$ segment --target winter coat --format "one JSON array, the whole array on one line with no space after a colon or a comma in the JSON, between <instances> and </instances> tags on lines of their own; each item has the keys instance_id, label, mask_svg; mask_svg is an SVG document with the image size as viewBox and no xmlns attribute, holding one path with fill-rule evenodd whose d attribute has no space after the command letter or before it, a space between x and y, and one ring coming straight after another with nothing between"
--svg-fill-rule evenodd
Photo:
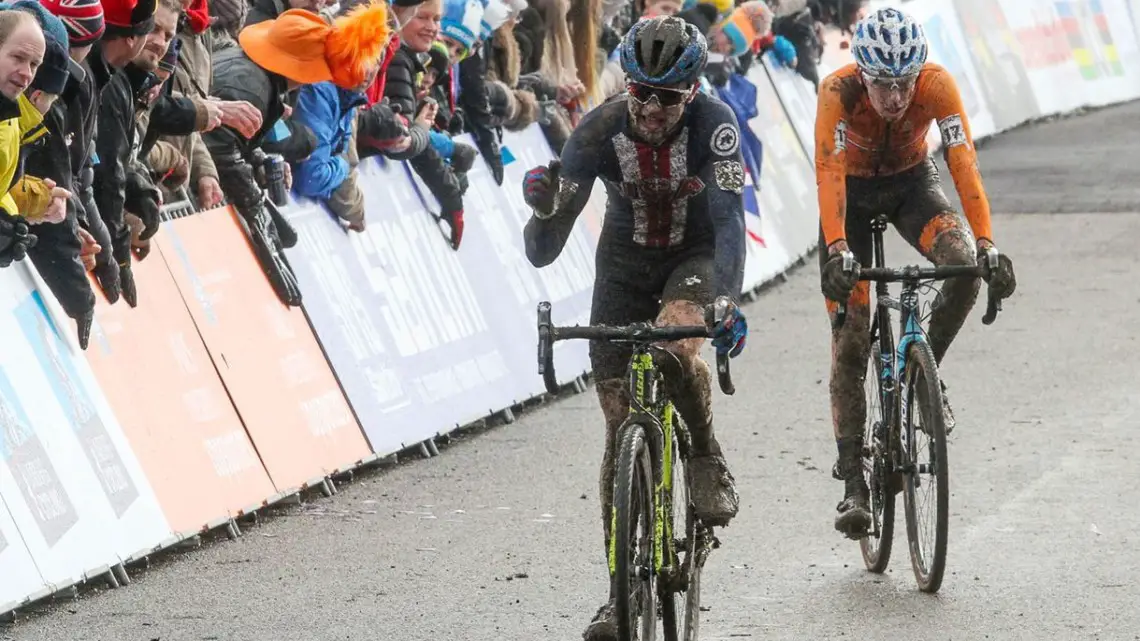
<instances>
[{"instance_id":1,"label":"winter coat","mask_svg":"<svg viewBox=\"0 0 1140 641\"><path fill-rule=\"evenodd\" d=\"M785 37L795 46L797 57L797 64L796 71L803 77L811 82L818 89L820 79L817 66L823 51L823 47L815 28L815 20L810 9L803 9L802 11L774 20L772 33Z\"/></svg>"},{"instance_id":2,"label":"winter coat","mask_svg":"<svg viewBox=\"0 0 1140 641\"><path fill-rule=\"evenodd\" d=\"M418 125L410 124L416 116L416 75L424 70L412 50L401 45L388 68L383 95L395 112L409 120L409 130L420 130L412 140L424 144L421 152L409 157L409 163L426 184L445 212L459 212L463 210L462 189L454 173L435 149L430 145L428 132Z\"/></svg>"},{"instance_id":3,"label":"winter coat","mask_svg":"<svg viewBox=\"0 0 1140 641\"><path fill-rule=\"evenodd\" d=\"M498 135L494 128L493 117L491 113L485 77L487 66L481 50L459 62L459 93L457 103L463 111L464 126L475 138L476 146L491 170L496 183L502 185L504 174Z\"/></svg>"},{"instance_id":4,"label":"winter coat","mask_svg":"<svg viewBox=\"0 0 1140 641\"><path fill-rule=\"evenodd\" d=\"M215 56L213 63L212 94L224 100L246 100L263 115L262 128L248 141L228 127L218 127L201 135L218 171L222 189L227 198L244 217L251 218L264 213L262 192L255 177L255 169L249 162L252 152L262 141L284 114L283 96L287 89L287 82L283 77L270 73L258 66L239 48L227 48Z\"/></svg>"},{"instance_id":5,"label":"winter coat","mask_svg":"<svg viewBox=\"0 0 1140 641\"><path fill-rule=\"evenodd\" d=\"M243 28L255 24L265 21L276 19L282 13L290 8L285 0L254 0L249 9Z\"/></svg>"},{"instance_id":6,"label":"winter coat","mask_svg":"<svg viewBox=\"0 0 1140 641\"><path fill-rule=\"evenodd\" d=\"M192 31L187 20L182 17L179 37L181 44L177 67L170 81L176 95L182 95L198 100L205 100L209 98L212 76L212 52L214 36L210 29L198 35ZM187 137L162 137L174 145L188 160L190 167L190 184L192 192L202 177L218 178L218 172L208 151L198 133L194 133Z\"/></svg>"},{"instance_id":7,"label":"winter coat","mask_svg":"<svg viewBox=\"0 0 1140 641\"><path fill-rule=\"evenodd\" d=\"M80 219L87 223L87 217L72 162L74 156L80 166L90 162L81 150L88 149L91 143L81 131L86 108L93 106L90 93L86 96L89 106L75 100L82 92L83 84L72 78L61 96L44 115L44 123L47 134L26 149L25 174L50 179L74 195L67 203L67 218L59 224L40 224L34 229L39 241L27 253L69 318L79 318L94 309L95 299L86 271L79 257L81 246L79 235ZM98 223L106 244L104 257L109 261L111 254L105 228L97 214L90 217Z\"/></svg>"},{"instance_id":8,"label":"winter coat","mask_svg":"<svg viewBox=\"0 0 1140 641\"><path fill-rule=\"evenodd\" d=\"M350 173L349 163L343 154L350 142L357 109L367 103L363 93L342 89L330 81L303 86L299 91L292 119L304 124L314 133L317 142L315 150L307 159L293 165L293 189L299 196L322 200L328 200L333 192L343 183Z\"/></svg>"},{"instance_id":9,"label":"winter coat","mask_svg":"<svg viewBox=\"0 0 1140 641\"><path fill-rule=\"evenodd\" d=\"M130 264L131 258L130 246L131 234L123 215L130 199L139 195L145 185L141 176L132 176L137 170L134 156L136 141L136 96L142 88L143 74L128 74L128 69L118 70L108 65L102 54L101 48L97 43L89 56L89 65L99 92L98 128L95 149L98 162L94 168L94 183L95 201L100 215L107 227L111 239L113 256L120 265ZM130 209L141 212L142 206L136 203ZM128 194L128 179L132 184Z\"/></svg>"}]
</instances>

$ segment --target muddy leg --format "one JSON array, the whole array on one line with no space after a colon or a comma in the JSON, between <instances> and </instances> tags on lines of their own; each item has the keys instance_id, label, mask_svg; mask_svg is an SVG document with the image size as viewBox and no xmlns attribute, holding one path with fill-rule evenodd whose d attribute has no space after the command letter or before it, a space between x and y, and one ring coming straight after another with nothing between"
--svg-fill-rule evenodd
<instances>
[{"instance_id":1,"label":"muddy leg","mask_svg":"<svg viewBox=\"0 0 1140 641\"><path fill-rule=\"evenodd\" d=\"M975 304L980 287L980 279L973 277L960 277L945 280L941 287L942 303L931 315L927 331L930 345L937 363L941 364L943 358ZM975 265L977 260L973 236L969 229L959 216L951 213L944 213L934 217L926 224L918 241L915 246L926 258L936 265Z\"/></svg>"},{"instance_id":2,"label":"muddy leg","mask_svg":"<svg viewBox=\"0 0 1140 641\"><path fill-rule=\"evenodd\" d=\"M600 468L599 481L599 493L603 526L605 552L607 556L611 532L614 475L615 473L618 430L629 413L629 400L626 380L621 378L600 381L595 385L605 422L606 432L604 453Z\"/></svg>"}]
</instances>

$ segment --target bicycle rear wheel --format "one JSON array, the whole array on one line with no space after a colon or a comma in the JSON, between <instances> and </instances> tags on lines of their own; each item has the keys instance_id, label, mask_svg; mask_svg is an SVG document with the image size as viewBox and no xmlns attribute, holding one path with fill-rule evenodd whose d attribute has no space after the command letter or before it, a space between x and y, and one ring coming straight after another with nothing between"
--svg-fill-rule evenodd
<instances>
[{"instance_id":1,"label":"bicycle rear wheel","mask_svg":"<svg viewBox=\"0 0 1140 641\"><path fill-rule=\"evenodd\" d=\"M657 617L654 560L654 546L655 518L653 469L644 426L633 422L625 427L615 473L614 502L616 513L616 521L613 531L615 560L614 558L618 636L620 641L651 641L655 638Z\"/></svg>"},{"instance_id":2,"label":"bicycle rear wheel","mask_svg":"<svg viewBox=\"0 0 1140 641\"><path fill-rule=\"evenodd\" d=\"M863 470L870 492L870 505L872 517L872 531L859 542L863 560L867 569L875 573L883 573L888 566L893 543L895 512L895 493L890 481L892 464L890 442L890 423L893 413L890 408L884 407L880 376L881 362L881 351L877 337L872 335L872 349L865 380L866 406L866 422L864 433Z\"/></svg>"},{"instance_id":3,"label":"bicycle rear wheel","mask_svg":"<svg viewBox=\"0 0 1140 641\"><path fill-rule=\"evenodd\" d=\"M904 480L904 499L911 561L916 580L921 591L931 593L938 591L942 582L946 563L949 507L949 488L946 437L940 384L936 363L929 345L923 342L915 342L909 346L904 380L905 384L902 402L901 427L905 465L908 470Z\"/></svg>"}]
</instances>

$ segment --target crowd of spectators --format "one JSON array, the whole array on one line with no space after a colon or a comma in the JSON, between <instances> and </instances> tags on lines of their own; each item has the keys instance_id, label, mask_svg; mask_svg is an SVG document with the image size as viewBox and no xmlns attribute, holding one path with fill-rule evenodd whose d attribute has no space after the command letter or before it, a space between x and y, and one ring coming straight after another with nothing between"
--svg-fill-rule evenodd
<instances>
[{"instance_id":1,"label":"crowd of spectators","mask_svg":"<svg viewBox=\"0 0 1140 641\"><path fill-rule=\"evenodd\" d=\"M849 30L866 0L348 0L328 6L325 0L18 0L0 4L0 184L9 189L0 199L0 267L29 258L77 327L80 343L86 349L97 292L113 305L121 299L134 308L139 296L131 265L146 258L165 203L188 201L196 211L231 203L240 216L258 259L283 303L299 306L302 297L282 250L297 242L296 233L279 210L288 195L322 202L350 233L364 231L368 217L383 216L383 211L366 212L356 174L359 161L373 155L408 163L436 198L453 250L462 244L467 173L481 161L499 185L503 185L502 131L518 131L538 123L556 154L583 113L626 90L616 51L623 33L639 18L663 14L679 15L705 31L712 51L704 90L724 92L742 79L759 54L771 49L776 59L817 85L824 25ZM756 114L747 104L736 112L742 121ZM470 133L471 146L455 138Z\"/></svg>"}]
</instances>

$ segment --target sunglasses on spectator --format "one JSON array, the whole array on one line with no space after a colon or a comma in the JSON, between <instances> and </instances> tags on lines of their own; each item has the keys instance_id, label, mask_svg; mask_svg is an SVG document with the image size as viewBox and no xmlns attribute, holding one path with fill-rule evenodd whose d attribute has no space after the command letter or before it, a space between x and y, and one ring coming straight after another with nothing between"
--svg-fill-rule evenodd
<instances>
[{"instance_id":1,"label":"sunglasses on spectator","mask_svg":"<svg viewBox=\"0 0 1140 641\"><path fill-rule=\"evenodd\" d=\"M631 98L643 105L648 104L655 96L662 107L676 106L684 102L692 94L692 89L679 89L648 85L631 81L627 86L628 92Z\"/></svg>"}]
</instances>

